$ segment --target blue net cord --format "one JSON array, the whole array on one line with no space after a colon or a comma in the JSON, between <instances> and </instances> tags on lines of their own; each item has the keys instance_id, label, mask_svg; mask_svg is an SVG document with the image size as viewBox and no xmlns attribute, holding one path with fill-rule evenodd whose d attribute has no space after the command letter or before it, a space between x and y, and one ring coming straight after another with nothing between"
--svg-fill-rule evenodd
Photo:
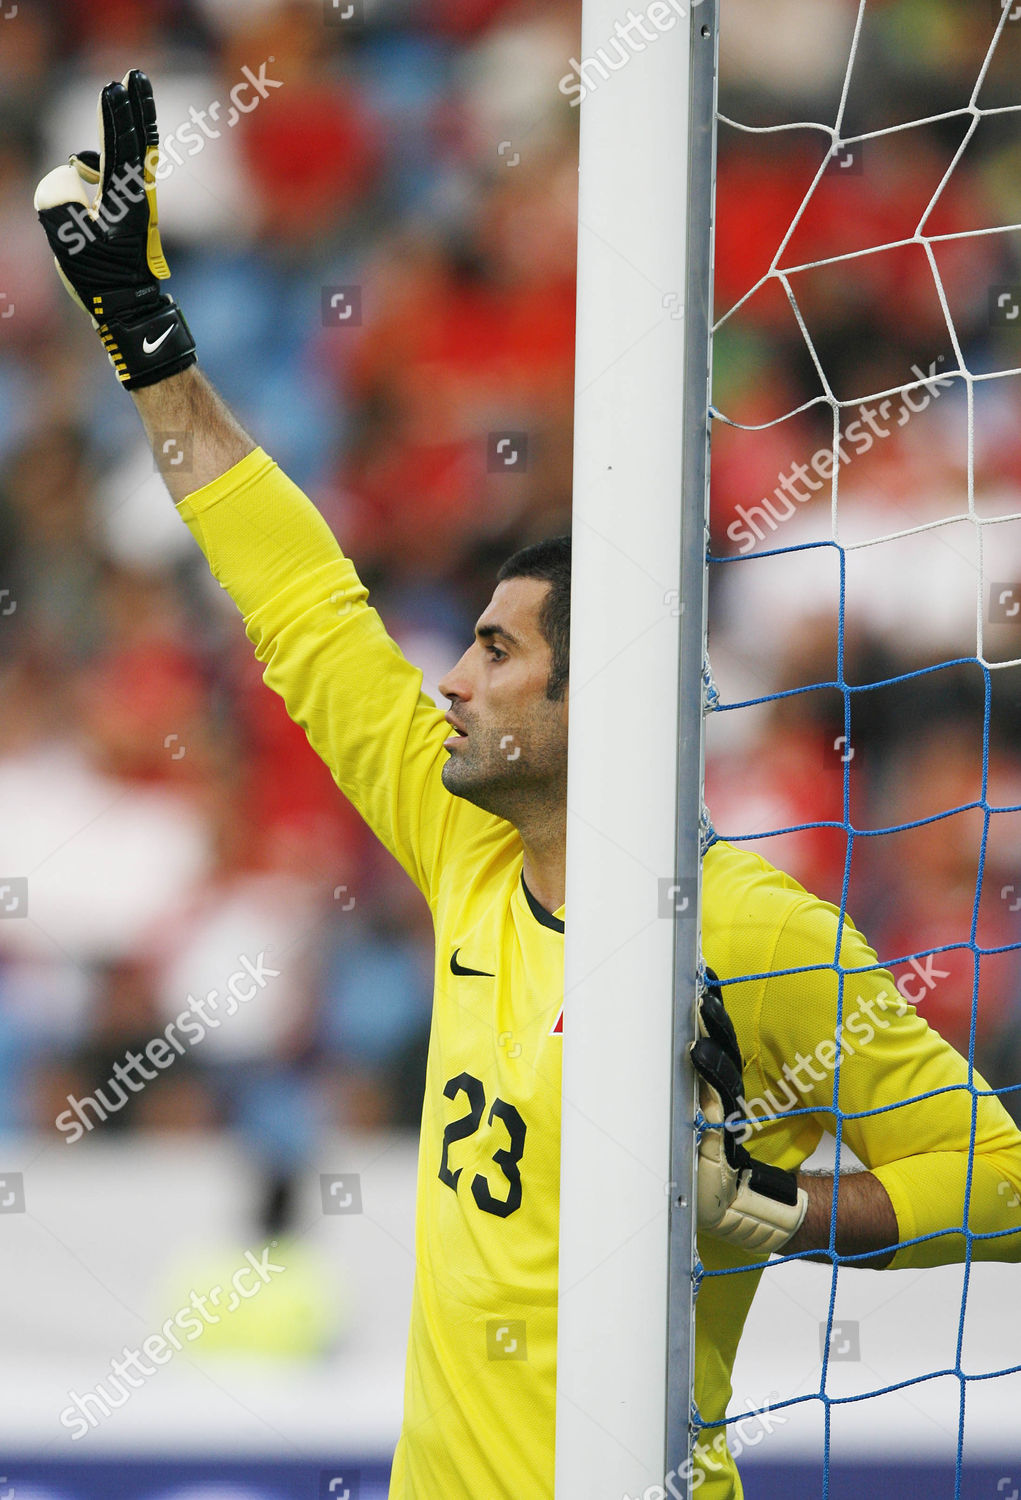
<instances>
[{"instance_id":1,"label":"blue net cord","mask_svg":"<svg viewBox=\"0 0 1021 1500\"><path fill-rule=\"evenodd\" d=\"M730 713L829 689L841 694L845 744L851 745L854 696L898 686L953 668L979 668L983 685L981 791L977 798L935 814L873 828L857 828L852 819L851 759L843 759L841 818L798 822L754 833L714 831L705 815L706 846L716 837L738 843L819 829L839 830L845 839L836 950L829 965L838 978L837 1029L841 1034L846 976L868 971L840 964L839 945L847 911L855 842L904 833L968 812L982 812L982 826L968 940L929 947L869 966L875 970L967 948L972 959L972 994L967 1052L968 1082L916 1094L872 1110L845 1112L840 1108L841 1049L835 1059L831 1105L835 1158L828 1250L831 1272L819 1385L817 1390L770 1403L776 1411L818 1401L823 1407L822 1500L828 1500L831 1484L833 1409L953 1377L959 1385L954 1497L960 1500L964 1467L968 1385L1021 1373L1021 1362L986 1371L964 1370L964 1334L975 1244L1018 1233L1015 1228L983 1233L969 1229L979 1098L1021 1091L1021 1082L990 1090L977 1085L975 1063L981 958L1018 949L1018 943L982 944L979 940L979 918L992 815L1021 812L1021 803L993 804L989 791L992 672L1018 663L988 661L984 653L981 584L977 612L977 652L853 685L846 680L846 594L848 545L836 538L771 547L746 556L709 556L713 568L832 548L840 565L835 678L724 702L707 664L704 681L704 712ZM910 1246L951 1233L964 1238L963 1279L953 1364L850 1395L834 1395L827 1389L839 1271L872 1256L837 1253L837 1193L845 1120L884 1113L951 1091L970 1093L970 1138L961 1224L900 1242ZM995 27L967 107L856 136L843 135L848 94L869 0L859 0L835 123L802 122L777 126L747 126L721 115L723 123L753 135L789 130L819 130L829 135L832 150L892 133L959 118L966 124L962 139L911 238L802 265L781 266L781 260L826 170L825 156L766 273L717 321L718 330L771 278L782 287L823 390L769 423L741 424L712 407L711 419L748 432L763 431L822 404L830 407L833 421L832 506L834 529L837 525L843 412L870 401L930 388L932 375L849 401L837 400L790 281L796 272L845 262L849 272L860 257L906 245L920 245L926 254L956 363L941 376L964 384L968 421L968 511L874 539L869 545L964 520L977 527L981 579L983 531L996 518L980 517L975 502L974 403L977 383L1021 373L1018 367L988 373L971 370L956 329L933 246L954 239L1005 233L1021 228L1017 224L959 234L928 235L925 227L984 116L1007 115L1021 106L984 110L977 101L1008 19L1006 8ZM692 1410L694 1436L726 1429L753 1413L742 1412L711 1423ZM695 1294L708 1277L742 1274L757 1267L710 1271L699 1260L694 1267ZM818 1108L780 1110L779 1119L818 1114ZM722 985L767 977L761 975L719 976ZM776 1265L809 1257L803 1252L760 1264ZM777 971L781 974L800 974L815 966Z\"/></svg>"}]
</instances>

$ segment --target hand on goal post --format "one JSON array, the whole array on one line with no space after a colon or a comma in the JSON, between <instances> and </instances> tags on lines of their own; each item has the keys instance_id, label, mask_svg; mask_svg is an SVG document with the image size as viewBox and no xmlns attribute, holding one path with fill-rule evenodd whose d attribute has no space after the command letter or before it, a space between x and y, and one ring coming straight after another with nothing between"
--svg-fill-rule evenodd
<instances>
[{"instance_id":1,"label":"hand on goal post","mask_svg":"<svg viewBox=\"0 0 1021 1500\"><path fill-rule=\"evenodd\" d=\"M700 1108L706 1120L698 1145L697 1191L699 1228L746 1250L768 1254L781 1250L798 1231L808 1210L808 1197L793 1173L756 1160L742 1143L747 1124L742 1104L742 1059L734 1027L726 1010L718 981L710 971L697 1003L698 1039L691 1045L690 1054L699 1079Z\"/></svg>"}]
</instances>

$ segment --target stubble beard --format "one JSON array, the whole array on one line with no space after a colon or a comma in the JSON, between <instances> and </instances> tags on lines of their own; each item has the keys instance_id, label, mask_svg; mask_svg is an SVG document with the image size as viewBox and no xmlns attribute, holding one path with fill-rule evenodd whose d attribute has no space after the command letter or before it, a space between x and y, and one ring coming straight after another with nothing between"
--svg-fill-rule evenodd
<instances>
[{"instance_id":1,"label":"stubble beard","mask_svg":"<svg viewBox=\"0 0 1021 1500\"><path fill-rule=\"evenodd\" d=\"M450 793L498 816L506 816L505 808L515 800L514 792L521 789L522 777L519 759L511 763L494 742L483 748L476 743L462 742L462 747L451 751L441 773L443 784Z\"/></svg>"},{"instance_id":2,"label":"stubble beard","mask_svg":"<svg viewBox=\"0 0 1021 1500\"><path fill-rule=\"evenodd\" d=\"M450 793L519 828L532 827L561 818L566 800L566 752L561 774L555 775L552 767L545 774L537 775L532 760L523 750L513 760L498 736L482 750L476 745L452 752L441 772L442 783Z\"/></svg>"}]
</instances>

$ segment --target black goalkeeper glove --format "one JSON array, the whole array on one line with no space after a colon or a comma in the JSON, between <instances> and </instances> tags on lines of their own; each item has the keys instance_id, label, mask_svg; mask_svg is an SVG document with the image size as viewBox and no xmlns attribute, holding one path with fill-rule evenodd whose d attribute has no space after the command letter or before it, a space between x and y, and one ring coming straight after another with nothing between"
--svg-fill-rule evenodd
<instances>
[{"instance_id":1,"label":"black goalkeeper glove","mask_svg":"<svg viewBox=\"0 0 1021 1500\"><path fill-rule=\"evenodd\" d=\"M795 1235L807 1212L808 1195L799 1187L794 1173L755 1160L741 1142L747 1123L742 1104L742 1059L733 1024L725 1008L717 979L709 972L709 984L698 1000L698 1039L691 1045L691 1058L700 1080L700 1107L710 1128L704 1131L698 1147L698 1227L742 1249L767 1254L780 1250Z\"/></svg>"},{"instance_id":2,"label":"black goalkeeper glove","mask_svg":"<svg viewBox=\"0 0 1021 1500\"><path fill-rule=\"evenodd\" d=\"M128 390L150 385L190 366L196 360L194 340L175 301L158 287L170 274L160 243L155 190L155 170L159 160L156 114L151 84L143 72L132 69L121 83L108 83L99 100L100 153L86 150L70 157L69 163L50 172L38 185L33 201L55 257L58 273L72 297L92 318L120 380Z\"/></svg>"}]
</instances>

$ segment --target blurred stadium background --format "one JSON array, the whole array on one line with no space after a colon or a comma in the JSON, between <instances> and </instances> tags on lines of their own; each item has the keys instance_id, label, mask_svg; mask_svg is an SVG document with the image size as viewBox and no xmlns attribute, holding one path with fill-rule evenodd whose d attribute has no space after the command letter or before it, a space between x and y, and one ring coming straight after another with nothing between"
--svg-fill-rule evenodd
<instances>
[{"instance_id":1,"label":"blurred stadium background","mask_svg":"<svg viewBox=\"0 0 1021 1500\"><path fill-rule=\"evenodd\" d=\"M8 4L0 12L0 878L27 883L0 931L0 1167L25 1195L0 1217L0 1453L16 1500L82 1500L101 1495L250 1500L332 1493L382 1494L398 1422L411 1269L415 1141L429 1020L431 933L425 904L353 814L259 675L242 631L173 510L130 407L58 283L31 206L35 181L73 148L92 143L98 87L136 65L148 71L177 159L159 189L166 253L205 368L260 441L313 497L358 565L391 632L433 685L464 647L500 559L523 543L570 527L578 114L557 85L579 52L580 0L353 0L349 15L322 0L106 0ZM911 693L868 695L854 730L854 815L865 827L917 818L975 797L982 761L981 675L966 666L919 679ZM745 834L839 815L842 709L836 692L784 700L710 724L708 799L719 831ZM847 679L867 681L975 652L975 563L945 539L872 549L848 570ZM848 0L722 0L721 111L754 124L833 118L856 7ZM996 0L872 0L848 107L848 134L960 107L968 98L1000 10ZM836 569L803 552L781 574L720 567L712 575L712 656L731 699L834 675ZM931 282L908 256L877 256L820 281L809 302L813 337L848 396L901 382L950 352ZM883 957L967 939L975 888L975 813L870 843L847 904ZM798 241L802 260L899 237L934 189L961 136L958 123L876 141L845 171L835 162ZM797 130L759 138L721 129L716 305L726 309L764 272L813 172L819 146ZM967 449L962 396L949 389L842 476L844 515L889 532L961 509ZM76 1445L58 1413L108 1374L111 1360L272 1239L289 1273L184 1352ZM73 1146L53 1124L184 1007L260 952L281 972L252 1003ZM763 424L818 391L803 339L777 298L751 300L717 339L715 404L738 421ZM794 463L831 444L829 424L810 412L755 439L716 424L713 461L714 552L738 552L740 507L761 504ZM945 267L960 338L975 368L1021 364L1020 325L992 295L1021 285L1018 235L959 241ZM741 1399L810 1383L829 1279L803 1267L757 1309L736 1378ZM1009 116L980 130L940 209L943 232L1018 221L1021 135ZM984 514L1021 511L1021 430L1016 379L989 386L976 407L976 456ZM1018 951L984 958L976 1059L996 1088L1017 1082L1021 1043ZM944 1302L956 1331L961 1273L927 1273L868 1352L877 1385L923 1327L941 1366L933 1308ZM979 939L991 947L1021 938L1018 819L1002 816L989 845ZM826 898L840 899L844 837L820 828L763 842L762 851ZM1015 670L996 674L990 773L997 801L1021 804L1020 700ZM791 1424L745 1462L750 1497L789 1494L820 1434ZM1010 1401L993 1393L973 1451L974 1494L1009 1493ZM964 945L924 1001L929 1020L967 1052L973 959ZM903 1413L864 1426L873 1454L945 1457L945 1441ZM982 104L1019 103L1021 17L1011 15ZM996 527L996 578L1021 581L1021 528ZM363 1213L338 1213L321 1174L358 1175ZM782 525L785 546L826 522L825 494ZM254 75L266 95L228 127L230 89ZM1020 656L1021 627L1006 613L991 637L1000 658ZM918 1468L897 1493L936 1495L936 1470ZM992 1309L1005 1284L992 1267L976 1293ZM890 1294L875 1285L852 1311L862 1320ZM777 1333L798 1305L797 1357Z\"/></svg>"}]
</instances>

